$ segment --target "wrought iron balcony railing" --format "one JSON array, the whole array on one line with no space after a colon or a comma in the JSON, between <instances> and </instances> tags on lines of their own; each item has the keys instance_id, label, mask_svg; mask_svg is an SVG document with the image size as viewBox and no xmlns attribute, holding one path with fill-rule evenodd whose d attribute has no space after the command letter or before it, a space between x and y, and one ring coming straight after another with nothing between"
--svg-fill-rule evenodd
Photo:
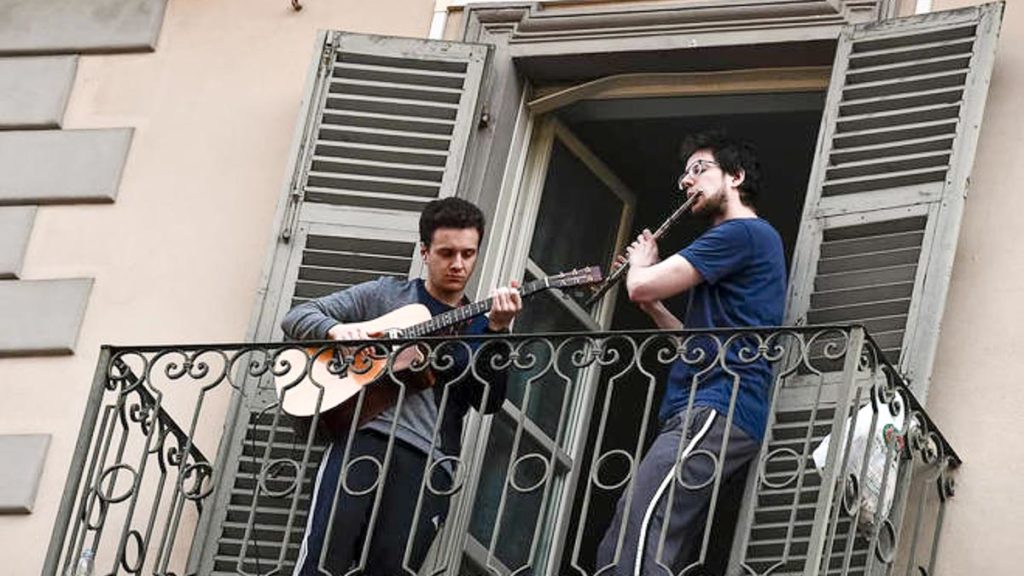
<instances>
[{"instance_id":1,"label":"wrought iron balcony railing","mask_svg":"<svg viewBox=\"0 0 1024 576\"><path fill-rule=\"evenodd\" d=\"M596 545L611 523L616 500L632 491L637 467L657 427L657 403L670 366L677 361L695 368L697 381L714 370L735 376L737 364L768 363L773 375L767 436L745 479L720 477L720 454L703 452L716 472L697 486L677 480L668 490L714 490L699 553L684 573L773 574L932 574L946 506L959 458L862 327L848 326L709 332L619 332L379 341L344 348L328 343L103 348L44 568L44 576L64 575L86 548L95 551L98 574L290 574L301 553L314 483L331 437L343 455L342 470L369 465L378 480L364 489L343 483L337 492L372 497L390 488L393 447L404 440L394 425L381 437L389 448L382 458L352 455L338 409L320 414L337 377L384 370L345 405L356 419L370 406L366 391L389 385L401 411L420 393L408 374L434 374L438 417L422 463L427 480L408 492L408 509L419 515L426 497L440 497L448 509L422 566L404 557L408 574L428 574L611 574L595 560ZM477 406L501 407L491 416L472 415L459 424L462 451L454 452L442 429L457 387L472 389ZM311 418L289 417L280 406L312 390L314 400ZM380 534L371 526L359 531L360 550ZM357 555L348 575L362 573L366 559ZM394 370L412 351L418 352L403 371Z\"/></svg>"}]
</instances>

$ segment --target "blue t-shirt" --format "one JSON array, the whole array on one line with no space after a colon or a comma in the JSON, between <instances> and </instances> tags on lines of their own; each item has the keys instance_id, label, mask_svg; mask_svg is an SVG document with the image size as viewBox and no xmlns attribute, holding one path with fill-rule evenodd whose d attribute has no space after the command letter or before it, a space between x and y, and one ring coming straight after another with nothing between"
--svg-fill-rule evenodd
<instances>
[{"instance_id":1,"label":"blue t-shirt","mask_svg":"<svg viewBox=\"0 0 1024 576\"><path fill-rule=\"evenodd\" d=\"M689 329L777 326L782 323L785 305L786 271L782 242L776 230L767 222L759 218L727 220L710 229L678 253L700 273L704 281L691 289L683 325ZM686 408L693 385L697 384L693 405L709 406L724 415L728 413L734 389L737 393L733 422L754 439L762 439L767 418L772 370L764 358L748 361L757 354L757 339L748 337L735 340L725 349L724 364L718 357L721 348L710 335L692 338L686 357L690 362L679 359L673 364L658 416L663 420ZM717 336L723 346L729 334ZM705 353L701 359L697 347Z\"/></svg>"},{"instance_id":2,"label":"blue t-shirt","mask_svg":"<svg viewBox=\"0 0 1024 576\"><path fill-rule=\"evenodd\" d=\"M476 335L488 333L488 318L484 315L479 315L458 323L444 330L432 333L432 336ZM438 316L455 308L434 298L427 290L423 279L415 279L418 301L427 307L432 316ZM453 366L446 372L451 375L456 375L464 371L469 359L468 351L464 345L452 345L441 348L438 352L452 355ZM480 341L476 339L464 340L469 349L475 351L480 345ZM469 299L463 296L462 305L469 304Z\"/></svg>"}]
</instances>

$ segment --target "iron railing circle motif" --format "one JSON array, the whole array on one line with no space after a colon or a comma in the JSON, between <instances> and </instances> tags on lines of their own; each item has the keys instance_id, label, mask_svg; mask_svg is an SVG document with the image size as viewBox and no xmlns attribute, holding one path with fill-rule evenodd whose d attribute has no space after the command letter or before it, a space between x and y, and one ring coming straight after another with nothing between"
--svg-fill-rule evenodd
<instances>
[{"instance_id":1,"label":"iron railing circle motif","mask_svg":"<svg viewBox=\"0 0 1024 576\"><path fill-rule=\"evenodd\" d=\"M132 529L126 535L120 559L121 566L128 572L138 574L142 572L146 556L145 551L145 546L142 534L136 529ZM130 548L129 543L134 543L135 548L134 555L134 561L129 561L129 552Z\"/></svg>"},{"instance_id":2,"label":"iron railing circle motif","mask_svg":"<svg viewBox=\"0 0 1024 576\"><path fill-rule=\"evenodd\" d=\"M632 469L634 465L634 458L629 452L619 449L615 449L604 453L596 460L591 472L591 481L594 485L603 490L611 491L619 489L632 479ZM607 465L609 460L616 456L620 456L626 460L626 473L619 481L612 483L605 483L601 478L601 470Z\"/></svg>"},{"instance_id":3,"label":"iron railing circle motif","mask_svg":"<svg viewBox=\"0 0 1024 576\"><path fill-rule=\"evenodd\" d=\"M879 523L877 529L877 536L875 546L876 558L887 565L891 565L895 560L897 552L897 529L889 518L883 518Z\"/></svg>"},{"instance_id":4,"label":"iron railing circle motif","mask_svg":"<svg viewBox=\"0 0 1024 576\"><path fill-rule=\"evenodd\" d=\"M844 476L844 480L842 488L842 494L841 503L843 511L850 517L856 516L860 507L860 502L861 486L859 478L856 474L850 473Z\"/></svg>"},{"instance_id":5,"label":"iron railing circle motif","mask_svg":"<svg viewBox=\"0 0 1024 576\"><path fill-rule=\"evenodd\" d=\"M510 486L519 493L523 494L527 494L534 491L545 484L550 477L552 470L550 462L543 454L534 452L520 456L513 461L510 467L508 482ZM539 478L533 484L525 485L520 484L517 479L520 472L526 464L535 460L540 462L543 471Z\"/></svg>"},{"instance_id":6,"label":"iron railing circle motif","mask_svg":"<svg viewBox=\"0 0 1024 576\"><path fill-rule=\"evenodd\" d=\"M97 531L101 529L105 524L108 510L109 510L109 503L101 498L98 491L93 487L88 490L80 513L82 522L88 530ZM94 512L98 510L95 518L93 518Z\"/></svg>"},{"instance_id":7,"label":"iron railing circle motif","mask_svg":"<svg viewBox=\"0 0 1024 576\"><path fill-rule=\"evenodd\" d=\"M461 458L457 456L446 455L440 458L432 459L425 472L425 486L432 494L440 496L450 496L455 494L462 489L464 482L464 476ZM433 480L435 472L439 469L448 474L447 468L444 468L445 463L451 463L453 471L451 474L452 479L451 486L446 489L440 489L435 486Z\"/></svg>"},{"instance_id":8,"label":"iron railing circle motif","mask_svg":"<svg viewBox=\"0 0 1024 576\"><path fill-rule=\"evenodd\" d=\"M718 455L707 449L700 448L692 450L682 456L678 461L674 467L673 474L676 482L685 489L691 491L699 491L709 486L716 481L720 467ZM683 476L687 463L698 457L703 457L709 459L712 465L712 471L708 478L694 484L689 483Z\"/></svg>"},{"instance_id":9,"label":"iron railing circle motif","mask_svg":"<svg viewBox=\"0 0 1024 576\"><path fill-rule=\"evenodd\" d=\"M97 484L96 495L103 501L109 504L114 504L122 502L131 497L135 492L135 485L138 479L138 473L131 465L123 463L107 467L101 474ZM132 479L124 493L116 496L104 492L102 488L109 476L110 483L108 492L112 492L115 488L116 480L116 476L121 469L130 474Z\"/></svg>"},{"instance_id":10,"label":"iron railing circle motif","mask_svg":"<svg viewBox=\"0 0 1024 576\"><path fill-rule=\"evenodd\" d=\"M280 498L289 495L298 489L302 477L300 473L300 465L295 461L289 458L278 458L265 461L261 467L258 477L258 483L261 492L267 496ZM269 480L282 481L280 477L274 477L286 473L289 467L293 473L287 486L277 490L272 489L267 483Z\"/></svg>"},{"instance_id":11,"label":"iron railing circle motif","mask_svg":"<svg viewBox=\"0 0 1024 576\"><path fill-rule=\"evenodd\" d=\"M782 447L769 451L765 457L761 482L766 487L772 489L783 489L790 485L798 480L803 470L803 456L794 449L786 447ZM768 478L768 465L773 462L781 458L783 456L792 456L795 468L788 477L778 481L773 481Z\"/></svg>"},{"instance_id":12,"label":"iron railing circle motif","mask_svg":"<svg viewBox=\"0 0 1024 576\"><path fill-rule=\"evenodd\" d=\"M947 464L943 469L940 479L941 485L941 489L940 494L943 499L949 498L954 496L956 491L956 479L947 471L949 467Z\"/></svg>"},{"instance_id":13,"label":"iron railing circle motif","mask_svg":"<svg viewBox=\"0 0 1024 576\"><path fill-rule=\"evenodd\" d=\"M382 475L384 464L372 455L363 455L352 459L348 463L342 467L342 472L340 478L340 483L346 495L353 496L364 496L376 490L383 480ZM355 467L363 462L367 462L375 468L375 476L373 482L364 489L360 490L355 490L350 487L348 482L349 478L349 474Z\"/></svg>"}]
</instances>

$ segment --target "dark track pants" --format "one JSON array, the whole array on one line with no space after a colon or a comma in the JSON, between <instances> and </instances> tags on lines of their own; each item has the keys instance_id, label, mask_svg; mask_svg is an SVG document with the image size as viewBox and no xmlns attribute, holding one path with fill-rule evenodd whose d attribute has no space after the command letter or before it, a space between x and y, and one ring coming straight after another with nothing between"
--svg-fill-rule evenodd
<instances>
[{"instance_id":1,"label":"dark track pants","mask_svg":"<svg viewBox=\"0 0 1024 576\"><path fill-rule=\"evenodd\" d=\"M697 561L703 544L706 520L714 486L715 465L708 453L723 461L721 468L723 482L738 473L743 473L761 445L737 427L731 425L724 459L720 454L726 435L726 417L709 407L694 406L689 424L684 431L685 411L668 419L640 464L632 488L623 493L618 502L612 523L602 539L597 552L597 571L614 563L614 569L601 574L666 576L677 574ZM666 515L666 509L673 483L672 506ZM615 557L620 535L624 531L620 554ZM627 513L625 509L631 489L634 494ZM660 556L657 550L664 532L664 542ZM700 488L691 490L678 481L680 477L688 486ZM682 471L678 469L677 462L682 462Z\"/></svg>"},{"instance_id":2,"label":"dark track pants","mask_svg":"<svg viewBox=\"0 0 1024 576\"><path fill-rule=\"evenodd\" d=\"M319 470L314 489L310 513L294 576L344 575L357 566L365 546L369 546L365 567L354 573L378 576L401 576L415 574L423 562L431 543L447 512L447 497L435 495L425 488L422 509L412 531L426 457L423 453L398 441L394 443L387 480L372 531L370 525L377 489L368 490L377 480L378 468L366 460L355 461L362 456L370 456L383 464L388 438L374 431L357 431L354 440L348 466L347 490L339 485L346 442L339 440L330 445ZM439 490L448 488L448 475L440 472L434 475L434 487ZM404 561L410 536L412 540L409 561ZM355 495L364 491L369 491L364 495Z\"/></svg>"}]
</instances>

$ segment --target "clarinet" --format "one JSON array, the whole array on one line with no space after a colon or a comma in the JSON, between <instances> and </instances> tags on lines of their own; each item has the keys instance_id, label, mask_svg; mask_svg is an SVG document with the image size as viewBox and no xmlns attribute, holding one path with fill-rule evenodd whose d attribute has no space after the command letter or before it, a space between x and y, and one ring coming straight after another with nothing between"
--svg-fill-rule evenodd
<instances>
[{"instance_id":1,"label":"clarinet","mask_svg":"<svg viewBox=\"0 0 1024 576\"><path fill-rule=\"evenodd\" d=\"M592 306L612 287L622 279L630 266L628 261L611 273L588 300L584 303L584 307L589 309ZM653 234L654 240L658 240L667 230L679 220L686 211L690 208L700 195L699 192L691 196L670 215L658 228ZM621 255L625 258L625 253Z\"/></svg>"}]
</instances>

